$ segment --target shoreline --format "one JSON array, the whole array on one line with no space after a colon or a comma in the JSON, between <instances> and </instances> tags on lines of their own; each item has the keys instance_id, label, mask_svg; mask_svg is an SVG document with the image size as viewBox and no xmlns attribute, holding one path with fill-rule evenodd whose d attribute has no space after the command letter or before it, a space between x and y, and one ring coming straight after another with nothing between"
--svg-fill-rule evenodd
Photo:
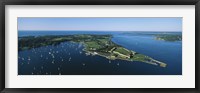
<instances>
[{"instance_id":1,"label":"shoreline","mask_svg":"<svg viewBox=\"0 0 200 93\"><path fill-rule=\"evenodd\" d=\"M103 57L110 60L121 60L131 62L142 62L153 65L158 66L159 65L161 67L166 67L167 65L167 64L160 61L158 61L149 57L151 60L152 61L154 62L146 61L140 61L134 60L136 61L132 60L129 60L118 58L113 59L108 57L109 56L102 55L98 53L97 54L89 51L87 51L83 49L84 52L87 52L84 54L89 55L95 56L95 55Z\"/></svg>"}]
</instances>

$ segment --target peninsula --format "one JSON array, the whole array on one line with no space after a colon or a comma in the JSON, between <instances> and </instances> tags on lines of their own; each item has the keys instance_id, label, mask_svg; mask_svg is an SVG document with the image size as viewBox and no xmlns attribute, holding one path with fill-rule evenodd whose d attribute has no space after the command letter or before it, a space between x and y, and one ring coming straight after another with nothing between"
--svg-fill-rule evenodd
<instances>
[{"instance_id":1,"label":"peninsula","mask_svg":"<svg viewBox=\"0 0 200 93\"><path fill-rule=\"evenodd\" d=\"M155 39L158 40L169 41L173 41L171 42L176 41L182 41L182 35L174 34L157 34L159 35L155 35Z\"/></svg>"},{"instance_id":2,"label":"peninsula","mask_svg":"<svg viewBox=\"0 0 200 93\"><path fill-rule=\"evenodd\" d=\"M87 55L98 55L106 58L110 60L116 60L116 59L129 61L130 62L134 62L136 61L143 62L154 65L162 67L166 67L167 65L167 64L160 61L154 59L150 57L125 48L113 42L112 41L112 35L102 35L84 34L80 34L76 35L57 35L39 36L33 36L19 37L18 44L18 51L28 50L29 49L36 48L49 45L57 45L63 42L72 42L81 43L85 46L84 51L85 51Z\"/></svg>"}]
</instances>

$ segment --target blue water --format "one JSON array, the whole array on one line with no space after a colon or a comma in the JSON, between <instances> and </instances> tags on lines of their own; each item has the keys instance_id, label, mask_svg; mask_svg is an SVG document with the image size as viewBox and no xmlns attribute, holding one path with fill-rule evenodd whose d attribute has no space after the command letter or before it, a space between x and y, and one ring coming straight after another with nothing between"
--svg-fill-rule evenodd
<instances>
[{"instance_id":1,"label":"blue water","mask_svg":"<svg viewBox=\"0 0 200 93\"><path fill-rule=\"evenodd\" d=\"M19 31L18 37L29 36L57 35L82 34L109 34L113 35L112 41L126 48L151 57L155 59L166 63L167 67L163 68L158 66L156 66L141 62L131 62L120 60L113 60L109 62L109 60L105 58L100 56L96 56L86 55L84 51L81 50L85 47L82 44L69 42L64 42L56 46L49 45L49 46L42 47L24 51L20 51L18 54L18 74L21 75L79 75L182 75L182 41L175 42L171 42L155 40L153 34L160 32L138 32L135 34L137 32L131 32L132 34L124 34L124 32L94 31L95 32L89 31ZM169 33L172 34L181 34L181 32L177 33Z\"/></svg>"}]
</instances>

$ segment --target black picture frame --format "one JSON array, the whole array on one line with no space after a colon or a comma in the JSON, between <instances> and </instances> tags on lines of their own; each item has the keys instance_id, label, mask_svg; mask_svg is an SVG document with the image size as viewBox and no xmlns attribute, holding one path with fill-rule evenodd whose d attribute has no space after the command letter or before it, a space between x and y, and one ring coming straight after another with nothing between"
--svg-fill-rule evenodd
<instances>
[{"instance_id":1,"label":"black picture frame","mask_svg":"<svg viewBox=\"0 0 200 93\"><path fill-rule=\"evenodd\" d=\"M125 93L123 92L130 93L200 93L200 85L199 87L200 81L200 71L199 56L200 35L199 30L200 32L200 0L1 0L0 3L0 31L0 82L0 89L1 93L36 93L34 92L41 93L69 93L73 93L80 92L84 93L89 92L94 92L98 93L102 92L107 93L116 92ZM88 88L27 88L19 88L21 89L13 88L5 88L5 37L5 6L8 5L195 5L195 56L195 88L138 88Z\"/></svg>"}]
</instances>

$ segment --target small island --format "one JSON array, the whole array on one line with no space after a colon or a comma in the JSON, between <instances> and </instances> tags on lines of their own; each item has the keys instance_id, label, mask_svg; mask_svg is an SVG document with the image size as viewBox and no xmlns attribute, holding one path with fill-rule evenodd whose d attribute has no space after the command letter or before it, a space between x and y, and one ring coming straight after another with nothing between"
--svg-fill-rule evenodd
<instances>
[{"instance_id":1,"label":"small island","mask_svg":"<svg viewBox=\"0 0 200 93\"><path fill-rule=\"evenodd\" d=\"M18 51L28 50L29 49L36 48L49 45L57 45L63 42L71 42L80 43L84 45L84 47L83 51L87 52L86 53L86 55L98 55L106 58L110 60L117 60L115 59L130 61L128 62L140 61L138 62L143 62L154 65L162 67L166 67L167 65L167 64L160 61L154 59L150 57L125 48L119 45L112 42L112 35L102 35L81 34L77 35L56 35L38 36L33 36L19 37L18 47Z\"/></svg>"}]
</instances>

